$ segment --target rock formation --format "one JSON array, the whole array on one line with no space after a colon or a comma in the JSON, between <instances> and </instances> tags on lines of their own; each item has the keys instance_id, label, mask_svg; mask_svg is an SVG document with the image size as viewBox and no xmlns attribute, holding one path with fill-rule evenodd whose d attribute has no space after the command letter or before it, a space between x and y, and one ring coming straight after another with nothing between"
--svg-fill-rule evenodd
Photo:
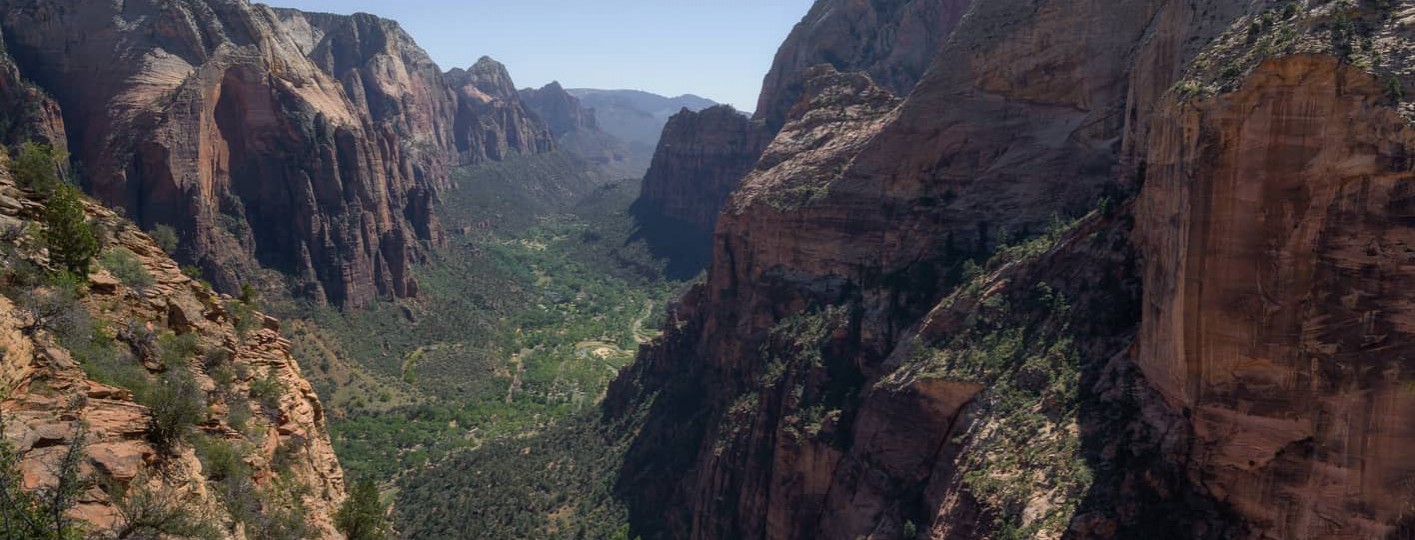
<instances>
[{"instance_id":1,"label":"rock formation","mask_svg":"<svg viewBox=\"0 0 1415 540\"><path fill-rule=\"evenodd\" d=\"M344 477L329 438L323 408L278 331L279 323L184 275L149 237L127 221L94 202L86 202L86 215L99 233L104 253L125 252L137 265L116 270L95 262L87 292L59 313L36 307L33 295L62 295L57 286L35 286L26 272L42 272L49 264L44 251L25 235L5 234L3 296L0 300L0 414L3 418L3 441L20 456L18 467L24 489L43 489L59 482L55 464L73 447L82 452L78 478L88 484L69 513L97 536L135 525L135 509L179 511L235 538L304 531L316 538L343 538L333 527L333 514L344 497ZM193 382L193 395L175 395L200 400L200 420L184 438L161 446L158 428L166 425L152 405L171 405L152 390L166 372ZM42 203L31 192L17 188L6 169L0 165L0 220L8 231L41 230ZM222 460L213 448L229 448L241 453ZM62 313L60 321L44 323L36 316ZM130 533L149 534L153 531L137 528ZM133 281L139 271L148 281Z\"/></svg>"},{"instance_id":2,"label":"rock formation","mask_svg":"<svg viewBox=\"0 0 1415 540\"><path fill-rule=\"evenodd\" d=\"M809 71L819 65L828 65L840 72L865 72L881 87L899 96L907 94L923 75L937 51L969 5L971 0L893 0L881 2L834 1L818 2L783 43L764 82L758 108L751 123L720 111L698 119L685 110L667 124L645 181L639 207L653 212L639 216L645 222L664 220L688 224L683 235L711 231L728 193L736 187L802 98ZM683 243L683 238L671 238L666 243ZM661 251L666 242L654 242Z\"/></svg>"},{"instance_id":3,"label":"rock formation","mask_svg":"<svg viewBox=\"0 0 1415 540\"><path fill-rule=\"evenodd\" d=\"M577 98L569 93L557 82L553 82L539 89L524 89L519 92L526 106L547 124L556 138L559 147L598 166L614 176L622 178L641 178L647 168L647 156L642 152L636 152L621 139L600 129L595 110L585 108Z\"/></svg>"},{"instance_id":4,"label":"rock formation","mask_svg":"<svg viewBox=\"0 0 1415 540\"><path fill-rule=\"evenodd\" d=\"M605 404L612 418L643 418L618 485L644 538L1404 538L1411 534L1408 442L1412 404L1407 302L1400 292L1410 279L1408 153L1411 145L1402 23L1410 8L1339 3L1266 6L1231 1L1027 2L976 3L951 33L923 79L902 102L869 77L823 69L809 71L781 131L728 202L717 226L708 280L685 295L665 332L616 383Z\"/></svg>"},{"instance_id":5,"label":"rock formation","mask_svg":"<svg viewBox=\"0 0 1415 540\"><path fill-rule=\"evenodd\" d=\"M464 163L476 163L491 160L501 160L517 155L526 155L550 151L555 148L553 135L545 125L526 109L504 65L484 56L468 70L454 69L445 76L458 97L458 111L456 117L456 147Z\"/></svg>"},{"instance_id":6,"label":"rock formation","mask_svg":"<svg viewBox=\"0 0 1415 540\"><path fill-rule=\"evenodd\" d=\"M183 232L183 257L196 263L219 289L232 291L247 283L277 283L262 270L275 269L296 278L298 291L343 305L361 306L381 296L412 296L418 290L409 269L423 243L439 244L441 235L433 210L438 191L449 186L449 166L548 150L554 146L544 128L522 110L513 91L487 94L456 72L446 77L395 23L367 15L341 16L278 10L240 0L210 0L177 3L146 0L114 4L63 0L3 2L5 39L21 73L47 91L62 108L69 139L88 191L109 205L122 208L145 229L165 223ZM503 71L473 77L499 76L513 89Z\"/></svg>"},{"instance_id":7,"label":"rock formation","mask_svg":"<svg viewBox=\"0 0 1415 540\"><path fill-rule=\"evenodd\" d=\"M748 118L729 106L721 105L698 112L683 110L669 120L643 184L639 208L700 230L711 230L723 203L754 165L773 135L763 125Z\"/></svg>"}]
</instances>

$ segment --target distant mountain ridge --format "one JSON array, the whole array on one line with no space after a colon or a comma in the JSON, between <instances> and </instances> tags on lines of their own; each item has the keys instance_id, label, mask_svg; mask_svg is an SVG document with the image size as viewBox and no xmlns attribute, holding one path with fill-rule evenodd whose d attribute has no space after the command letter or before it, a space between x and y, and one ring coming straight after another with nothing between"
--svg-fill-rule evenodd
<instances>
[{"instance_id":1,"label":"distant mountain ridge","mask_svg":"<svg viewBox=\"0 0 1415 540\"><path fill-rule=\"evenodd\" d=\"M715 101L690 94L673 97L667 97L640 90L613 90L576 88L565 90L579 100L583 106L593 110L602 130L623 140L631 145L647 147L650 153L656 146L668 119L685 108L696 112L718 105Z\"/></svg>"}]
</instances>

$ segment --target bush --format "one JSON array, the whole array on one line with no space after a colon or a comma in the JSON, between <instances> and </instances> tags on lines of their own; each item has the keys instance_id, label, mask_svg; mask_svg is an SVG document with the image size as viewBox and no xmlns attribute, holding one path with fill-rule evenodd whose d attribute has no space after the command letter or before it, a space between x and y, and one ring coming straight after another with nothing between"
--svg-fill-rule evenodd
<instances>
[{"instance_id":1,"label":"bush","mask_svg":"<svg viewBox=\"0 0 1415 540\"><path fill-rule=\"evenodd\" d=\"M371 480L361 480L355 484L348 498L334 516L336 528L347 536L349 540L381 540L388 537L388 524L386 518L387 507L381 502L377 486Z\"/></svg>"},{"instance_id":2,"label":"bush","mask_svg":"<svg viewBox=\"0 0 1415 540\"><path fill-rule=\"evenodd\" d=\"M207 478L214 481L226 481L247 478L252 474L245 462L245 453L239 448L237 444L223 439L207 436L197 437L194 443L198 457L202 464L204 472Z\"/></svg>"},{"instance_id":3,"label":"bush","mask_svg":"<svg viewBox=\"0 0 1415 540\"><path fill-rule=\"evenodd\" d=\"M223 537L219 529L204 511L184 500L184 495L168 485L155 490L149 489L146 476L139 476L127 485L115 483L107 487L107 491L116 511L116 518L108 536L114 538L154 538L219 539Z\"/></svg>"},{"instance_id":4,"label":"bush","mask_svg":"<svg viewBox=\"0 0 1415 540\"><path fill-rule=\"evenodd\" d=\"M99 243L92 229L86 221L83 204L76 189L66 185L57 186L46 207L44 218L47 227L45 237L49 250L51 262L81 278L87 278L91 259L99 252Z\"/></svg>"},{"instance_id":5,"label":"bush","mask_svg":"<svg viewBox=\"0 0 1415 540\"><path fill-rule=\"evenodd\" d=\"M175 229L169 225L159 224L149 233L159 247L169 254L175 254L180 244L180 239Z\"/></svg>"},{"instance_id":6,"label":"bush","mask_svg":"<svg viewBox=\"0 0 1415 540\"><path fill-rule=\"evenodd\" d=\"M155 284L155 280L143 265L142 261L131 251L122 247L118 247L108 250L102 257L99 263L125 285L140 292Z\"/></svg>"},{"instance_id":7,"label":"bush","mask_svg":"<svg viewBox=\"0 0 1415 540\"><path fill-rule=\"evenodd\" d=\"M26 142L21 145L14 156L10 167L18 184L22 186L42 194L48 194L60 184L58 162L64 157L62 153L57 154L51 146L34 142Z\"/></svg>"},{"instance_id":8,"label":"bush","mask_svg":"<svg viewBox=\"0 0 1415 540\"><path fill-rule=\"evenodd\" d=\"M278 415L279 407L279 401L285 390L283 385L273 373L268 373L265 377L257 378L250 383L250 396L260 403L268 415L274 416Z\"/></svg>"},{"instance_id":9,"label":"bush","mask_svg":"<svg viewBox=\"0 0 1415 540\"><path fill-rule=\"evenodd\" d=\"M195 426L205 420L205 408L200 389L190 375L184 371L170 372L141 395L137 396L139 402L151 409L149 439L158 450L171 453L177 446Z\"/></svg>"}]
</instances>

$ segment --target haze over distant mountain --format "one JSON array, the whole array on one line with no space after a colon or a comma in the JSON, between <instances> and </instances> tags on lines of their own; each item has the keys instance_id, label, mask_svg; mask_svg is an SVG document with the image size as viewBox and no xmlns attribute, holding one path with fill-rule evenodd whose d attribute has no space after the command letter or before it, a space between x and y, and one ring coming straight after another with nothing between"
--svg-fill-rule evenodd
<instances>
[{"instance_id":1,"label":"haze over distant mountain","mask_svg":"<svg viewBox=\"0 0 1415 540\"><path fill-rule=\"evenodd\" d=\"M668 119L685 108L694 111L700 111L719 104L711 100L690 94L671 98L643 91L631 90L568 89L569 93L577 98L584 107L593 109L602 130L635 146L647 146L651 151L657 144Z\"/></svg>"}]
</instances>

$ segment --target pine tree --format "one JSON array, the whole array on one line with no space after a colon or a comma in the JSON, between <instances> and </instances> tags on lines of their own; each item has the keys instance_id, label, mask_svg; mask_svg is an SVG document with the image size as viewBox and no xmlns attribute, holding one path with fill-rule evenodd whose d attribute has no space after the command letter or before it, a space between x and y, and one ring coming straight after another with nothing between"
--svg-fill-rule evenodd
<instances>
[{"instance_id":1,"label":"pine tree","mask_svg":"<svg viewBox=\"0 0 1415 540\"><path fill-rule=\"evenodd\" d=\"M387 507L382 504L376 484L368 479L355 483L349 497L335 514L335 526L351 540L382 540L388 537L388 528L386 516Z\"/></svg>"},{"instance_id":2,"label":"pine tree","mask_svg":"<svg viewBox=\"0 0 1415 540\"><path fill-rule=\"evenodd\" d=\"M91 260L99 250L99 243L91 228L86 222L83 205L76 189L64 184L57 185L47 205L44 218L47 228L45 238L48 245L51 261L81 279L87 278Z\"/></svg>"}]
</instances>

